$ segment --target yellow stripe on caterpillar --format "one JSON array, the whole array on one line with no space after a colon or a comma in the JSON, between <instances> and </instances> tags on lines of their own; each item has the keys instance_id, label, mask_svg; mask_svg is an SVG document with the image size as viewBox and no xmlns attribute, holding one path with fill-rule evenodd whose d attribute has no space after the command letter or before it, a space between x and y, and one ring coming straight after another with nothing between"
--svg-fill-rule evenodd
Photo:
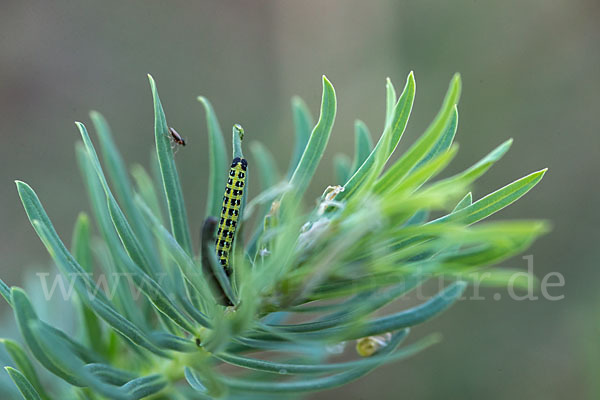
<instances>
[{"instance_id":1,"label":"yellow stripe on caterpillar","mask_svg":"<svg viewBox=\"0 0 600 400\"><path fill-rule=\"evenodd\" d=\"M244 189L246 177L247 163L245 159L236 157L232 162L225 190L220 221L218 227L216 243L216 250L218 259L229 275L231 272L229 266L229 260L238 220Z\"/></svg>"}]
</instances>

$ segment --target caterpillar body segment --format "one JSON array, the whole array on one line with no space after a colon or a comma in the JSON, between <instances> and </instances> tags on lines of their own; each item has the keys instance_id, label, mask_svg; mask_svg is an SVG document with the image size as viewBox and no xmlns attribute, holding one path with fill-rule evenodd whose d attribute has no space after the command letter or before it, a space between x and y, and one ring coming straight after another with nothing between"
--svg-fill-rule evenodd
<instances>
[{"instance_id":1,"label":"caterpillar body segment","mask_svg":"<svg viewBox=\"0 0 600 400\"><path fill-rule=\"evenodd\" d=\"M228 275L232 273L229 264L229 259L238 222L246 178L247 163L246 159L235 157L231 165L223 199L222 210L217 232L216 249L218 259Z\"/></svg>"}]
</instances>

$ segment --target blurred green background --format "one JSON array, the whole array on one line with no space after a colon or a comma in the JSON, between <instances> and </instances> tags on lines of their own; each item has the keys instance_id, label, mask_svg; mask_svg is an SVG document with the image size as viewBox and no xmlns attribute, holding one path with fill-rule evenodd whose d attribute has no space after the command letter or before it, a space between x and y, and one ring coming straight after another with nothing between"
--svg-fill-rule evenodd
<instances>
[{"instance_id":1,"label":"blurred green background","mask_svg":"<svg viewBox=\"0 0 600 400\"><path fill-rule=\"evenodd\" d=\"M562 301L492 299L499 289L483 290L486 301L462 301L449 312L413 332L417 337L428 331L442 331L445 342L407 361L384 368L349 386L310 398L381 399L600 399L593 386L600 373L600 297L598 183L600 140L598 125L600 106L600 3L594 0L416 1L226 1L216 2L162 1L45 1L1 0L0 11L0 275L8 284L21 284L25 272L49 267L48 256L25 217L12 180L23 179L35 188L62 237L68 238L78 211L89 210L73 152L78 135L73 120L89 123L88 111L95 108L108 118L127 161L147 165L153 141L153 112L146 72L156 78L168 120L189 142L176 154L192 226L197 233L203 213L208 161L204 113L195 96L204 95L212 101L226 134L233 123L242 123L249 138L261 140L274 152L281 169L287 167L292 145L290 97L298 93L317 116L322 74L326 74L338 91L338 113L332 139L306 201L311 201L333 180L332 158L337 151L352 154L354 118L363 119L377 138L383 126L385 77L390 76L400 90L409 71L416 71L417 96L412 117L400 150L405 149L435 116L453 72L461 72L464 81L457 140L462 148L450 172L466 167L510 136L516 140L510 153L475 186L476 198L536 169L551 168L542 183L518 203L503 211L499 218L548 218L555 229L527 252L534 256L534 271L539 277L556 270L565 276L566 286L551 293L566 296ZM505 265L523 268L528 264L519 257Z\"/></svg>"}]
</instances>

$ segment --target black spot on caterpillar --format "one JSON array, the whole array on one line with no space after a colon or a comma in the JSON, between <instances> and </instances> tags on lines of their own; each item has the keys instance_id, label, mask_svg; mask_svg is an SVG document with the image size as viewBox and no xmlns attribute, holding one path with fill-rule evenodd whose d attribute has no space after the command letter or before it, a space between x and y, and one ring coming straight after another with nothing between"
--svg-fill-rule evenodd
<instances>
[{"instance_id":1,"label":"black spot on caterpillar","mask_svg":"<svg viewBox=\"0 0 600 400\"><path fill-rule=\"evenodd\" d=\"M246 176L247 162L245 159L236 157L232 162L223 199L223 203L216 241L216 249L218 258L228 274L231 273L229 266L229 257L235 232L238 219Z\"/></svg>"}]
</instances>

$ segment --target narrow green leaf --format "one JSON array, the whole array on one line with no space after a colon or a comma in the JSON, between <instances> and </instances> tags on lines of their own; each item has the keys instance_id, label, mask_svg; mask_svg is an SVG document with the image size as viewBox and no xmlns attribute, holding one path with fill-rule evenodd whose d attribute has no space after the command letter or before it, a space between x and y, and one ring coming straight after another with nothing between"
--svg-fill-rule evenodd
<instances>
[{"instance_id":1,"label":"narrow green leaf","mask_svg":"<svg viewBox=\"0 0 600 400\"><path fill-rule=\"evenodd\" d=\"M22 337L36 359L49 371L75 386L84 386L83 382L76 376L66 371L50 357L49 358L44 349L41 345L38 338L30 328L30 323L39 320L35 312L27 295L22 289L14 287L11 291L11 295L14 309L14 315Z\"/></svg>"},{"instance_id":2,"label":"narrow green leaf","mask_svg":"<svg viewBox=\"0 0 600 400\"><path fill-rule=\"evenodd\" d=\"M454 111L449 122L445 130L435 144L425 156L417 163L413 169L417 169L418 168L429 161L433 158L441 154L449 149L452 145L455 136L457 131L458 119L458 112L457 107L455 104Z\"/></svg>"},{"instance_id":3,"label":"narrow green leaf","mask_svg":"<svg viewBox=\"0 0 600 400\"><path fill-rule=\"evenodd\" d=\"M315 172L329 139L334 123L336 112L336 97L334 88L324 75L323 78L323 92L320 116L318 121L311 134L308 142L296 169L290 178L290 182L293 187L293 197L299 198L303 195L309 184Z\"/></svg>"},{"instance_id":4,"label":"narrow green leaf","mask_svg":"<svg viewBox=\"0 0 600 400\"><path fill-rule=\"evenodd\" d=\"M342 311L327 315L316 321L296 324L282 324L280 325L270 324L269 327L279 331L300 333L321 330L352 322L357 320L379 309L385 305L402 296L407 294L421 284L425 280L420 276L408 277L400 284L386 291L380 291L374 296L362 294L355 296L360 299L360 302L348 308L348 311ZM347 301L343 303L347 304Z\"/></svg>"},{"instance_id":5,"label":"narrow green leaf","mask_svg":"<svg viewBox=\"0 0 600 400\"><path fill-rule=\"evenodd\" d=\"M263 218L270 208L273 201L292 189L292 185L285 181L280 182L280 183L268 188L264 191L260 193L249 202L246 206L244 210L244 215L243 220L245 221L249 219L253 214L255 209L261 206L266 208L267 210L260 213L259 212L259 216Z\"/></svg>"},{"instance_id":6,"label":"narrow green leaf","mask_svg":"<svg viewBox=\"0 0 600 400\"><path fill-rule=\"evenodd\" d=\"M87 214L80 212L76 221L72 237L72 253L78 262L86 272L92 272L92 257L90 245L90 223Z\"/></svg>"},{"instance_id":7,"label":"narrow green leaf","mask_svg":"<svg viewBox=\"0 0 600 400\"><path fill-rule=\"evenodd\" d=\"M201 274L200 269L183 249L175 239L157 219L150 211L146 204L145 205L139 196L136 200L137 205L145 217L156 237L164 244L170 255L176 263L183 275L197 292L204 297L209 293L206 281ZM204 298L205 303L209 303L207 298Z\"/></svg>"},{"instance_id":8,"label":"narrow green leaf","mask_svg":"<svg viewBox=\"0 0 600 400\"><path fill-rule=\"evenodd\" d=\"M131 380L136 379L136 376L130 372L120 369L118 369L109 365L98 363L85 364L84 369L107 384L118 386L122 386Z\"/></svg>"},{"instance_id":9,"label":"narrow green leaf","mask_svg":"<svg viewBox=\"0 0 600 400\"><path fill-rule=\"evenodd\" d=\"M34 387L26 377L19 371L13 368L9 367L5 367L5 369L25 400L40 400L42 399Z\"/></svg>"},{"instance_id":10,"label":"narrow green leaf","mask_svg":"<svg viewBox=\"0 0 600 400\"><path fill-rule=\"evenodd\" d=\"M261 185L263 191L275 185L280 179L279 173L273 156L265 146L259 142L255 141L250 144L250 149L252 153L254 162L259 173Z\"/></svg>"},{"instance_id":11,"label":"narrow green leaf","mask_svg":"<svg viewBox=\"0 0 600 400\"><path fill-rule=\"evenodd\" d=\"M351 174L353 175L369 156L373 148L373 144L372 140L371 135L366 125L363 121L357 120L355 122L355 149L353 163L351 169Z\"/></svg>"},{"instance_id":12,"label":"narrow green leaf","mask_svg":"<svg viewBox=\"0 0 600 400\"><path fill-rule=\"evenodd\" d=\"M436 188L446 188L460 186L458 185L466 186L472 183L486 172L499 160L503 157L510 148L512 144L512 139L509 139L497 147L471 167L460 173L445 179L439 181L432 185L428 190Z\"/></svg>"},{"instance_id":13,"label":"narrow green leaf","mask_svg":"<svg viewBox=\"0 0 600 400\"><path fill-rule=\"evenodd\" d=\"M186 380L195 391L193 394L194 398L210 400L224 398L226 393L224 385L218 380L215 373L212 368L198 368L193 369L186 366L184 369L184 375ZM198 375L203 379L201 381Z\"/></svg>"},{"instance_id":14,"label":"narrow green leaf","mask_svg":"<svg viewBox=\"0 0 600 400\"><path fill-rule=\"evenodd\" d=\"M268 201L264 200L271 197L266 196L266 192L273 193L270 189L274 189L279 179L279 175L275 161L272 155L265 146L260 143L255 141L250 144L250 149L260 177L261 185L263 192L244 207L244 220L248 220L253 213L257 203L262 204L258 212L258 221L262 221L264 217L270 210L271 204L275 197ZM255 247L263 231L264 225L259 223L256 227L246 247L247 254L255 254ZM292 186L286 185L285 191L289 190ZM280 192L276 197L284 194L284 192Z\"/></svg>"},{"instance_id":15,"label":"narrow green leaf","mask_svg":"<svg viewBox=\"0 0 600 400\"><path fill-rule=\"evenodd\" d=\"M141 399L149 396L156 395L167 386L168 383L166 378L162 375L158 374L154 374L148 376L137 378L129 382L121 387L120 389L129 394L129 398L133 400Z\"/></svg>"},{"instance_id":16,"label":"narrow green leaf","mask_svg":"<svg viewBox=\"0 0 600 400\"><path fill-rule=\"evenodd\" d=\"M360 188L364 180L370 176L377 176L397 146L405 130L413 105L415 93L415 86L414 75L412 72L408 75L406 84L403 92L393 108L394 112L386 126L378 142L373 150L364 162L345 185L345 190L335 198L341 201L353 194L356 190ZM390 97L390 86L393 90L391 83L388 87L388 100ZM378 158L383 162L376 162ZM376 169L372 170L375 165Z\"/></svg>"},{"instance_id":17,"label":"narrow green leaf","mask_svg":"<svg viewBox=\"0 0 600 400\"><path fill-rule=\"evenodd\" d=\"M454 209L453 212L455 212L464 208L471 205L472 203L472 192L468 192L457 204Z\"/></svg>"},{"instance_id":18,"label":"narrow green leaf","mask_svg":"<svg viewBox=\"0 0 600 400\"><path fill-rule=\"evenodd\" d=\"M238 124L235 124L232 129L232 159L239 158L244 158L242 147L242 142L244 138L244 130L242 126Z\"/></svg>"},{"instance_id":19,"label":"narrow green leaf","mask_svg":"<svg viewBox=\"0 0 600 400\"><path fill-rule=\"evenodd\" d=\"M132 228L149 258L157 258L156 249L150 233L145 228L144 223L140 214L134 205L133 196L132 184L127 173L127 169L119 152L114 142L111 131L105 118L99 112L91 111L90 116L98 136L106 169L113 185L114 190L123 207L125 213L131 222Z\"/></svg>"},{"instance_id":20,"label":"narrow green leaf","mask_svg":"<svg viewBox=\"0 0 600 400\"><path fill-rule=\"evenodd\" d=\"M433 151L435 145L445 132L453 131L447 127L452 127L458 101L460 96L461 86L460 76L457 73L453 78L441 108L438 114L426 131L380 179L377 182L375 186L375 192L380 193L391 186L404 179L420 160Z\"/></svg>"},{"instance_id":21,"label":"narrow green leaf","mask_svg":"<svg viewBox=\"0 0 600 400\"><path fill-rule=\"evenodd\" d=\"M130 229L127 223L114 202L109 201L109 211L118 232L127 251L133 259L131 263L127 260L123 260L125 264L128 268L134 283L138 286L157 309L172 321L188 332L195 332L195 328L192 323L177 307L158 283L140 269L139 265L134 256L140 250L135 239L134 234ZM136 255L141 257L141 252Z\"/></svg>"},{"instance_id":22,"label":"narrow green leaf","mask_svg":"<svg viewBox=\"0 0 600 400\"><path fill-rule=\"evenodd\" d=\"M194 342L188 338L184 338L177 336L164 332L159 331L157 332L152 332L150 336L152 337L154 343L161 348L179 352L191 353L192 352L197 352L198 348Z\"/></svg>"},{"instance_id":23,"label":"narrow green leaf","mask_svg":"<svg viewBox=\"0 0 600 400\"><path fill-rule=\"evenodd\" d=\"M10 294L10 288L4 281L0 279L0 293L7 303L12 306L12 302Z\"/></svg>"},{"instance_id":24,"label":"narrow green leaf","mask_svg":"<svg viewBox=\"0 0 600 400\"><path fill-rule=\"evenodd\" d=\"M293 97L291 102L292 108L293 119L295 130L295 143L293 152L288 170L287 177L288 181L291 178L298 165L305 150L311 134L311 130L314 124L313 119L308 108L304 102L299 96Z\"/></svg>"},{"instance_id":25,"label":"narrow green leaf","mask_svg":"<svg viewBox=\"0 0 600 400\"><path fill-rule=\"evenodd\" d=\"M210 102L204 97L201 96L197 98L203 105L205 110L208 135L210 172L207 199L206 216L212 216L217 217L220 215L222 200L222 182L227 173L228 160L226 154L225 143L218 119Z\"/></svg>"},{"instance_id":26,"label":"narrow green leaf","mask_svg":"<svg viewBox=\"0 0 600 400\"><path fill-rule=\"evenodd\" d=\"M118 205L105 177L100 164L94 147L88 134L87 130L83 124L77 122L76 124L79 130L91 164L94 168L105 193L110 217L120 239L126 251L131 258L141 269L152 277L156 277L160 272L161 269L157 262L156 257L146 253L120 207Z\"/></svg>"},{"instance_id":27,"label":"narrow green leaf","mask_svg":"<svg viewBox=\"0 0 600 400\"><path fill-rule=\"evenodd\" d=\"M178 293L177 298L179 302L183 307L188 314L201 326L208 328L212 328L212 325L205 314L199 310L197 306L193 305L190 300L189 297L182 293ZM203 309L207 309L206 305Z\"/></svg>"},{"instance_id":28,"label":"narrow green leaf","mask_svg":"<svg viewBox=\"0 0 600 400\"><path fill-rule=\"evenodd\" d=\"M430 223L439 223L451 221L467 224L472 224L481 220L513 203L534 187L542 178L548 168L532 173L486 196L472 204L454 213L438 218Z\"/></svg>"},{"instance_id":29,"label":"narrow green leaf","mask_svg":"<svg viewBox=\"0 0 600 400\"><path fill-rule=\"evenodd\" d=\"M453 160L457 153L458 149L458 145L454 145L451 149L437 155L432 159L418 168L404 179L387 188L387 190L395 196L402 192L410 193L417 189L440 172Z\"/></svg>"},{"instance_id":30,"label":"narrow green leaf","mask_svg":"<svg viewBox=\"0 0 600 400\"><path fill-rule=\"evenodd\" d=\"M160 202L152 178L141 165L136 164L131 169L132 176L133 176L136 183L138 193L153 213L162 224L163 218Z\"/></svg>"},{"instance_id":31,"label":"narrow green leaf","mask_svg":"<svg viewBox=\"0 0 600 400\"><path fill-rule=\"evenodd\" d=\"M343 154L336 154L334 158L334 169L336 180L336 184L340 185L344 185L348 179L350 175L351 171L351 161L347 155Z\"/></svg>"},{"instance_id":32,"label":"narrow green leaf","mask_svg":"<svg viewBox=\"0 0 600 400\"><path fill-rule=\"evenodd\" d=\"M188 384L197 392L193 394L200 400L211 400L214 398L208 395L208 389L200 381L193 370L188 367L184 367L184 374L185 378Z\"/></svg>"},{"instance_id":33,"label":"narrow green leaf","mask_svg":"<svg viewBox=\"0 0 600 400\"><path fill-rule=\"evenodd\" d=\"M73 234L71 250L75 259L87 273L92 273L92 255L90 241L90 224L88 216L84 213L80 213L75 225ZM81 328L84 341L93 349L100 354L104 354L105 350L102 336L103 332L102 327L97 317L89 307L78 300L77 305L79 313L82 323Z\"/></svg>"},{"instance_id":34,"label":"narrow green leaf","mask_svg":"<svg viewBox=\"0 0 600 400\"><path fill-rule=\"evenodd\" d=\"M325 390L340 386L349 382L357 379L371 372L378 364L358 367L352 369L341 373L325 377L313 378L284 382L278 382L254 380L231 378L223 378L224 383L230 388L237 391L252 392L281 393L296 393ZM405 334L402 332L394 334L390 343L376 354L383 359L395 350L397 346L402 340Z\"/></svg>"},{"instance_id":35,"label":"narrow green leaf","mask_svg":"<svg viewBox=\"0 0 600 400\"><path fill-rule=\"evenodd\" d=\"M396 103L397 99L396 91L390 78L388 77L386 80L386 125L390 124L392 120L394 112L394 107Z\"/></svg>"},{"instance_id":36,"label":"narrow green leaf","mask_svg":"<svg viewBox=\"0 0 600 400\"><path fill-rule=\"evenodd\" d=\"M99 177L83 144L79 141L76 146L76 156L88 194L95 219L105 244L101 245L97 242L94 249L104 271L111 280L111 286L115 286L115 295L112 300L124 317L140 327L145 327L143 316L139 311L139 306L135 303L130 289L122 279L113 278L124 272L120 265L119 260L128 258L113 225L108 209L105 192L101 185Z\"/></svg>"},{"instance_id":37,"label":"narrow green leaf","mask_svg":"<svg viewBox=\"0 0 600 400\"><path fill-rule=\"evenodd\" d=\"M38 321L34 320L29 322L29 327L32 333L39 341L40 347L43 352L64 371L77 377L77 379L83 383L82 386L89 386L100 394L115 400L130 400L132 397L128 395L119 387L108 385L85 369L85 364L72 353L64 342L49 329Z\"/></svg>"},{"instance_id":38,"label":"narrow green leaf","mask_svg":"<svg viewBox=\"0 0 600 400\"><path fill-rule=\"evenodd\" d=\"M440 341L439 335L431 335L413 344L398 350L390 354L377 354L370 357L357 360L335 363L313 364L303 364L283 363L229 354L219 354L216 357L230 364L245 368L259 371L290 375L303 374L328 373L343 370L358 368L378 366L402 360L420 352L430 346ZM407 328L400 333L408 332Z\"/></svg>"},{"instance_id":39,"label":"narrow green leaf","mask_svg":"<svg viewBox=\"0 0 600 400\"><path fill-rule=\"evenodd\" d=\"M11 357L17 368L32 386L42 399L49 400L49 398L46 394L41 384L38 376L33 365L25 352L18 343L8 339L0 339L0 340L4 345L6 350Z\"/></svg>"},{"instance_id":40,"label":"narrow green leaf","mask_svg":"<svg viewBox=\"0 0 600 400\"><path fill-rule=\"evenodd\" d=\"M420 225L424 224L429 216L429 214L428 210L420 210L415 213L405 222L403 226L407 226Z\"/></svg>"},{"instance_id":41,"label":"narrow green leaf","mask_svg":"<svg viewBox=\"0 0 600 400\"><path fill-rule=\"evenodd\" d=\"M548 232L549 228L548 224L542 221L529 221L525 223L495 223L478 225L468 230L462 235L456 235L456 245L461 244L468 247L444 256L444 264L456 269L465 270L475 267L497 263L521 252L528 247L537 237Z\"/></svg>"},{"instance_id":42,"label":"narrow green leaf","mask_svg":"<svg viewBox=\"0 0 600 400\"><path fill-rule=\"evenodd\" d=\"M62 273L64 277L74 280L74 286L80 298L84 301L103 319L115 329L135 343L159 355L165 354L158 349L148 340L140 329L114 309L102 291L91 291L95 286L90 277L76 261L64 246L53 227L35 192L25 182L17 181L18 191L27 214L34 228Z\"/></svg>"},{"instance_id":43,"label":"narrow green leaf","mask_svg":"<svg viewBox=\"0 0 600 400\"><path fill-rule=\"evenodd\" d=\"M302 338L306 340L322 340L326 338L338 338L342 340L356 339L363 337L376 335L401 329L416 325L430 319L445 310L460 298L466 287L465 282L455 282L444 289L426 302L410 309L373 320L357 326L340 326L319 331L302 333Z\"/></svg>"},{"instance_id":44,"label":"narrow green leaf","mask_svg":"<svg viewBox=\"0 0 600 400\"><path fill-rule=\"evenodd\" d=\"M155 82L152 76L148 75L152 92L154 102L155 124L155 132L156 148L164 190L167 202L172 231L174 236L182 247L191 255L192 253L192 248L186 210L179 178L173 156L168 128L164 111L159 98Z\"/></svg>"},{"instance_id":45,"label":"narrow green leaf","mask_svg":"<svg viewBox=\"0 0 600 400\"><path fill-rule=\"evenodd\" d=\"M481 287L489 287L504 288L508 285L515 289L528 291L532 288L539 288L540 283L538 278L534 275L520 269L502 268L489 268L482 271L464 272L456 272L450 271L443 275L453 280L459 279L471 282Z\"/></svg>"},{"instance_id":46,"label":"narrow green leaf","mask_svg":"<svg viewBox=\"0 0 600 400\"><path fill-rule=\"evenodd\" d=\"M83 124L76 123L79 128L90 159L94 165L100 181L105 191L108 205L109 213L120 239L132 262L127 259L123 259L123 265L127 267L133 281L143 292L152 303L160 312L182 328L193 333L195 329L188 318L180 312L161 286L145 273L150 273L155 276L161 267L156 264L156 258L148 258L126 218L116 202L104 177L91 141Z\"/></svg>"}]
</instances>

